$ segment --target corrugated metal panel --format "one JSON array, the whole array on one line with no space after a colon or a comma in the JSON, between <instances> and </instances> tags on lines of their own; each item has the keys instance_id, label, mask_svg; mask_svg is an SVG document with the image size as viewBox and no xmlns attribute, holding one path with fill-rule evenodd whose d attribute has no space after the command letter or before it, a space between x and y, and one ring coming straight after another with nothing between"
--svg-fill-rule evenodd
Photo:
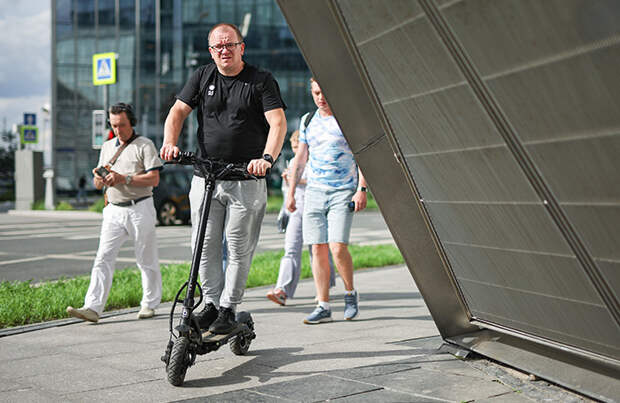
<instances>
[{"instance_id":1,"label":"corrugated metal panel","mask_svg":"<svg viewBox=\"0 0 620 403\"><path fill-rule=\"evenodd\" d=\"M620 56L620 5L615 1L539 0L400 1L340 0L305 3L294 0L279 1L313 73L317 76L366 176L402 252L443 336L455 333L445 331L446 318L473 319L474 323L523 337L523 347L542 355L548 346L610 364L617 375L620 364L620 273L620 163L617 157L620 146L620 80L616 79ZM435 265L420 265L421 251L414 246L425 236L400 223L421 213L440 258ZM367 146L372 136L360 128L379 125L384 129L391 148ZM450 290L467 310L442 309L434 289ZM414 196L409 206L394 203L388 196L400 185ZM375 113L356 113L360 95L373 105ZM437 281L429 280L438 263L448 275ZM398 157L400 165L381 164L381 159L391 158L390 151ZM403 176L408 180L381 181L378 174ZM302 20L301 15L318 17L310 24ZM574 385L567 376L563 382Z\"/></svg>"}]
</instances>

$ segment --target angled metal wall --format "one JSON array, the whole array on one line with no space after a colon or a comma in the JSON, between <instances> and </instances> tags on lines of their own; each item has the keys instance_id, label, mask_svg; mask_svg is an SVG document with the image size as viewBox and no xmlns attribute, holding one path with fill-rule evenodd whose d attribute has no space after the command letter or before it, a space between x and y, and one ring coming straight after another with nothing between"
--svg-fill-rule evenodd
<instances>
[{"instance_id":1,"label":"angled metal wall","mask_svg":"<svg viewBox=\"0 0 620 403\"><path fill-rule=\"evenodd\" d=\"M322 1L280 0L280 5L312 71L318 79L347 138L443 337L472 349L602 399L620 396L620 291L620 89L620 24L620 2L609 0L532 0L394 1L350 0Z\"/></svg>"}]
</instances>

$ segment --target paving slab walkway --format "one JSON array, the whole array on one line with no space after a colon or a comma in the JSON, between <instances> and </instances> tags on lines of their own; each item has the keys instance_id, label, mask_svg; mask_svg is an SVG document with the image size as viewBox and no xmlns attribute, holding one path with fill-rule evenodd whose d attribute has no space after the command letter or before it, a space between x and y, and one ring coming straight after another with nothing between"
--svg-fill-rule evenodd
<instances>
[{"instance_id":1,"label":"paving slab walkway","mask_svg":"<svg viewBox=\"0 0 620 403\"><path fill-rule=\"evenodd\" d=\"M481 358L462 360L455 358L454 348L443 344L432 319L406 267L397 266L355 272L356 287L361 295L361 317L353 321L343 321L343 290L341 281L332 291L334 322L311 326L302 324L303 317L313 309L314 287L310 280L300 282L296 297L287 301L287 306L281 307L265 299L266 287L248 290L240 309L250 311L254 318L257 336L246 356L236 356L225 346L210 354L198 356L195 365L189 368L183 387L174 387L167 382L164 365L160 360L168 339L168 317L170 304L161 305L153 319L136 320L136 309L107 314L97 325L69 320L56 321L47 327L24 328L0 338L0 401L39 402L129 401L134 402L206 401L211 402L309 402L331 400L346 402L388 402L479 401L502 402L553 401L588 401L580 396L540 380L530 380L526 375Z\"/></svg>"}]
</instances>

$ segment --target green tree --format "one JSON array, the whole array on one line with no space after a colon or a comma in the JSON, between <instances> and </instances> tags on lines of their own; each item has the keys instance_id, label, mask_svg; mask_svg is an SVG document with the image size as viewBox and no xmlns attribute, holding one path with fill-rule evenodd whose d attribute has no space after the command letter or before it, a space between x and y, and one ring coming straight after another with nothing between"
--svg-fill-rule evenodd
<instances>
[{"instance_id":1,"label":"green tree","mask_svg":"<svg viewBox=\"0 0 620 403\"><path fill-rule=\"evenodd\" d=\"M16 135L11 131L4 129L0 135L2 139L6 144L8 148L0 148L0 201L10 200L14 200L15 196L14 169L15 171L15 152L16 148L15 141Z\"/></svg>"}]
</instances>

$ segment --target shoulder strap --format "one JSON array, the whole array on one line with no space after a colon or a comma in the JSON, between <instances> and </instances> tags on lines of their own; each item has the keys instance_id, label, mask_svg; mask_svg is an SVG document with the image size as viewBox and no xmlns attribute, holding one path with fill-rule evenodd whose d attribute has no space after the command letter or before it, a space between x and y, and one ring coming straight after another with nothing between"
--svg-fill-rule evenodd
<instances>
[{"instance_id":1,"label":"shoulder strap","mask_svg":"<svg viewBox=\"0 0 620 403\"><path fill-rule=\"evenodd\" d=\"M110 165L110 166L114 164L120 155L123 150L136 138L139 136L134 132L131 138L120 147L119 148L114 155L110 160L108 164Z\"/></svg>"},{"instance_id":2,"label":"shoulder strap","mask_svg":"<svg viewBox=\"0 0 620 403\"><path fill-rule=\"evenodd\" d=\"M304 121L304 127L307 128L311 120L314 116L316 114L316 110L313 112L308 112Z\"/></svg>"}]
</instances>

